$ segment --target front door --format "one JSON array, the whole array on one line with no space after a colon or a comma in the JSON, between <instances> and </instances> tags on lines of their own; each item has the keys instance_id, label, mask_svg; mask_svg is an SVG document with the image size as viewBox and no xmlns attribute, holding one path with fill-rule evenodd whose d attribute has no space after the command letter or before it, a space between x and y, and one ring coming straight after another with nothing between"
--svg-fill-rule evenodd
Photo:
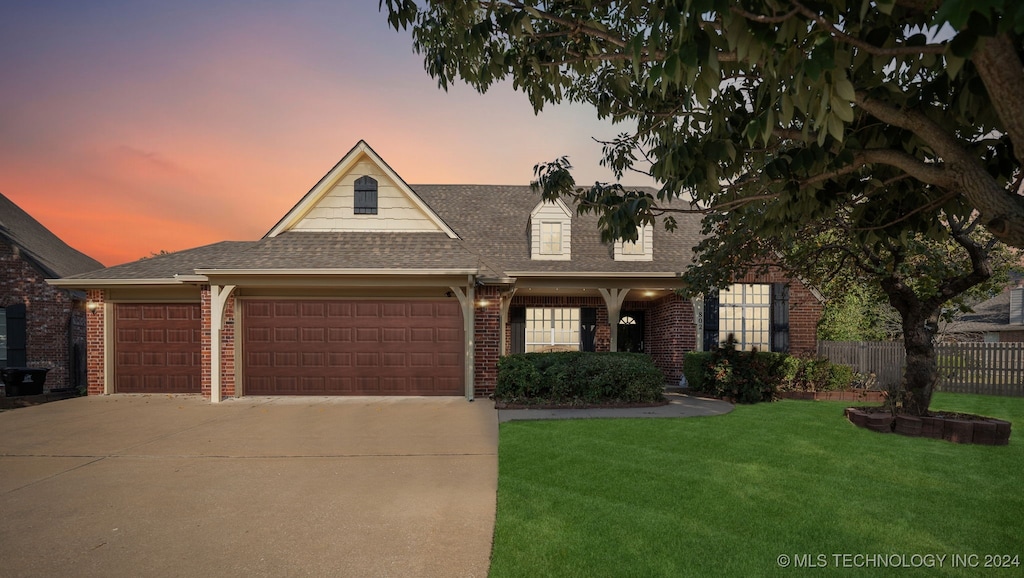
<instances>
[{"instance_id":1,"label":"front door","mask_svg":"<svg viewBox=\"0 0 1024 578\"><path fill-rule=\"evenodd\" d=\"M619 352L631 352L640 353L644 352L644 317L642 311L625 311L621 313L617 333L617 347Z\"/></svg>"}]
</instances>

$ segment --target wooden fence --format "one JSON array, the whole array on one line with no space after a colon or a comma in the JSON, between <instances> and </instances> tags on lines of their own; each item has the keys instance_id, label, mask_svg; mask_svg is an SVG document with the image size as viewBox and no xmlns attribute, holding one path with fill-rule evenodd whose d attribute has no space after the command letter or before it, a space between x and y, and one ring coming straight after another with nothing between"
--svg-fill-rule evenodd
<instances>
[{"instance_id":1,"label":"wooden fence","mask_svg":"<svg viewBox=\"0 0 1024 578\"><path fill-rule=\"evenodd\" d=\"M963 343L941 344L936 346L940 378L938 389L942 391L1013 396L1024 396L1024 342L1012 343ZM834 362L849 365L857 372L875 374L879 388L885 389L900 382L905 365L905 352L902 343L886 342L835 342L819 341L818 353Z\"/></svg>"}]
</instances>

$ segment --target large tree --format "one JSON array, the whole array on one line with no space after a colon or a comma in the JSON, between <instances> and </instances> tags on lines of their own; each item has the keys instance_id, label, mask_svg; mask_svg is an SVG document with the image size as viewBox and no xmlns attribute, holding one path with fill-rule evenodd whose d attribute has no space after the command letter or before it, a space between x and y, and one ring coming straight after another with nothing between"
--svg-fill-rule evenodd
<instances>
[{"instance_id":1,"label":"large tree","mask_svg":"<svg viewBox=\"0 0 1024 578\"><path fill-rule=\"evenodd\" d=\"M662 183L657 201L692 195L706 208L727 208L746 199L788 198L786 210L813 214L837 176L857 174L865 184L850 195L868 192L880 174L927 186L934 194L921 208L933 206L963 196L993 235L1011 246L1024 247L1024 198L1019 194L1024 145L1024 66L1021 59L1024 4L1018 0L425 0L382 0L394 28L412 27L415 49L423 55L427 71L445 88L458 78L483 92L504 78L527 94L536 111L559 101L591 103L600 117L635 121L638 130L609 147L606 163L621 171L640 168ZM634 206L642 211L653 199L639 200ZM789 155L776 154L785 145Z\"/></svg>"},{"instance_id":2,"label":"large tree","mask_svg":"<svg viewBox=\"0 0 1024 578\"><path fill-rule=\"evenodd\" d=\"M605 144L603 162L621 179L632 170L648 174L661 186L656 194L604 182L577 188L567 158L537 166L537 184L547 198L568 196L581 211L597 211L605 238L636 239L638 225L661 220L671 229L673 211L703 211L708 240L700 247L698 265L689 275L695 288L711 288L747 265L730 257L762 255L797 271L812 257L825 264L828 256L871 275L901 315L908 356L905 408L914 414L926 411L936 379L934 341L937 313L947 301L991 277L990 243L973 237L976 222L1006 244L1024 248L1024 198L1020 192L1024 154L1024 45L1024 4L1014 0L651 0L451 0L437 1L383 0L394 28L412 27L415 49L423 55L426 69L445 88L458 79L484 91L505 78L527 95L536 110L561 101L592 103L600 117L627 122L632 130ZM943 257L940 247L958 250Z\"/></svg>"}]
</instances>

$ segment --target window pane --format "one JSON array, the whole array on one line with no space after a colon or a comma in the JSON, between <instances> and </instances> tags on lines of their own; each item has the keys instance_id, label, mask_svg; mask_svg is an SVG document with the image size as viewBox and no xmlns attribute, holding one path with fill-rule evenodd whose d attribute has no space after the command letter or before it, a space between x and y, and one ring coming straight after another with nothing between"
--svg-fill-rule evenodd
<instances>
[{"instance_id":1,"label":"window pane","mask_svg":"<svg viewBox=\"0 0 1024 578\"><path fill-rule=\"evenodd\" d=\"M542 254L562 254L562 223L542 222L540 227L541 233L541 245L540 249Z\"/></svg>"},{"instance_id":2,"label":"window pane","mask_svg":"<svg viewBox=\"0 0 1024 578\"><path fill-rule=\"evenodd\" d=\"M720 339L724 341L729 334L734 334L740 349L748 351L754 348L766 352L769 348L770 310L770 284L735 284L720 293L720 310L719 323Z\"/></svg>"},{"instance_id":3,"label":"window pane","mask_svg":"<svg viewBox=\"0 0 1024 578\"><path fill-rule=\"evenodd\" d=\"M580 310L576 308L526 308L526 352L558 350L579 350L580 328Z\"/></svg>"}]
</instances>

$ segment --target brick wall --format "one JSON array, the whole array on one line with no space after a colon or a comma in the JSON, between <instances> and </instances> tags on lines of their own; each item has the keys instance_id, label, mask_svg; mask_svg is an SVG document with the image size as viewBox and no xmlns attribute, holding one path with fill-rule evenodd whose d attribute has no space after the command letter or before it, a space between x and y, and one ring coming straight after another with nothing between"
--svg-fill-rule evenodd
<instances>
[{"instance_id":1,"label":"brick wall","mask_svg":"<svg viewBox=\"0 0 1024 578\"><path fill-rule=\"evenodd\" d=\"M234 396L236 379L235 364L235 297L233 293L226 302L223 314L223 324L220 343L221 351L221 399ZM212 300L210 288L207 284L201 287L201 357L202 361L201 376L201 390L204 397L212 397L212 358L211 354L212 334Z\"/></svg>"},{"instance_id":2,"label":"brick wall","mask_svg":"<svg viewBox=\"0 0 1024 578\"><path fill-rule=\"evenodd\" d=\"M646 314L645 337L646 350L651 356L654 363L665 375L667 384L677 384L682 376L683 358L686 352L696 349L696 332L692 305L689 300L674 294L670 294L650 304Z\"/></svg>"},{"instance_id":3,"label":"brick wall","mask_svg":"<svg viewBox=\"0 0 1024 578\"><path fill-rule=\"evenodd\" d=\"M87 387L88 395L99 395L104 393L105 374L104 369L105 343L104 336L105 314L104 306L105 298L105 290L87 290L87 301L95 304L95 308L88 312L86 320L87 360Z\"/></svg>"},{"instance_id":4,"label":"brick wall","mask_svg":"<svg viewBox=\"0 0 1024 578\"><path fill-rule=\"evenodd\" d=\"M493 394L496 385L497 369L497 363L499 356L500 295L497 287L489 286L477 287L476 294L476 305L474 317L474 395L484 397ZM479 304L486 301L487 305L479 307Z\"/></svg>"},{"instance_id":5,"label":"brick wall","mask_svg":"<svg viewBox=\"0 0 1024 578\"><path fill-rule=\"evenodd\" d=\"M29 367L49 368L45 385L45 390L79 386L79 382L72 370L72 353L76 343L84 359L86 346L84 330L85 318L84 303L69 291L50 286L45 281L45 275L22 258L19 249L0 239L0 308L21 303L26 306L26 360Z\"/></svg>"},{"instance_id":6,"label":"brick wall","mask_svg":"<svg viewBox=\"0 0 1024 578\"><path fill-rule=\"evenodd\" d=\"M798 280L789 279L779 268L772 266L765 272L754 271L735 281L737 283L790 283L789 322L790 344L790 353L797 354L816 354L817 348L816 329L822 310L822 305L808 287Z\"/></svg>"}]
</instances>

